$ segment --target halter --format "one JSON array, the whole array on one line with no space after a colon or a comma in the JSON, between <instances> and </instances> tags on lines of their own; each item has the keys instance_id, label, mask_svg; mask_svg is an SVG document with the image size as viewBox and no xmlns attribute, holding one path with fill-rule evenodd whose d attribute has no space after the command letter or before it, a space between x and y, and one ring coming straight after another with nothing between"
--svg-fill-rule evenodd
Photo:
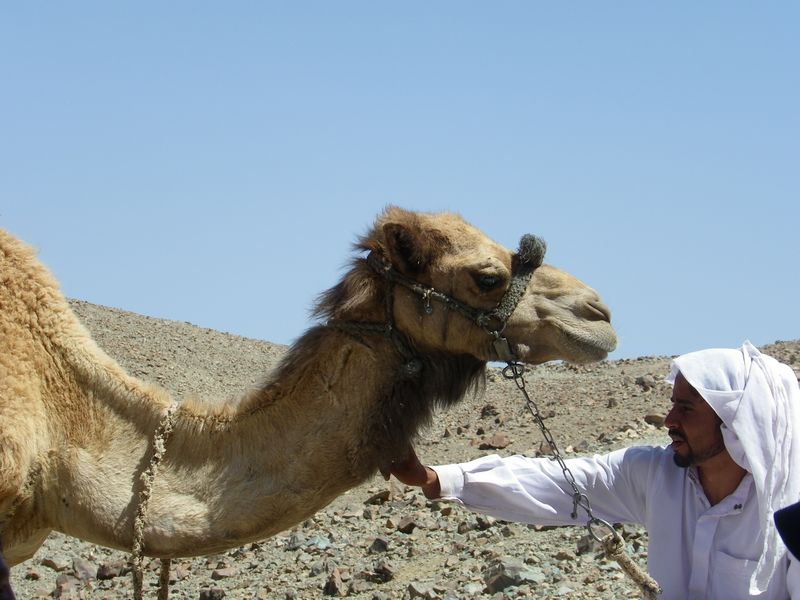
<instances>
[{"instance_id":1,"label":"halter","mask_svg":"<svg viewBox=\"0 0 800 600\"><path fill-rule=\"evenodd\" d=\"M395 285L401 285L421 297L425 314L433 314L432 300L439 302L449 309L457 312L480 327L493 338L493 348L498 360L506 362L516 361L515 356L507 339L501 336L511 315L524 295L533 273L542 263L546 249L544 241L534 235L526 234L521 238L519 249L512 262L512 278L504 295L496 306L488 311L473 307L433 287L424 285L396 270L385 257L373 251L366 258L366 263L389 283L385 298L385 322L329 322L328 326L353 334L370 333L383 335L391 339L398 352L406 361L404 368L407 375L416 375L422 366L405 336L395 328L393 305Z\"/></svg>"}]
</instances>

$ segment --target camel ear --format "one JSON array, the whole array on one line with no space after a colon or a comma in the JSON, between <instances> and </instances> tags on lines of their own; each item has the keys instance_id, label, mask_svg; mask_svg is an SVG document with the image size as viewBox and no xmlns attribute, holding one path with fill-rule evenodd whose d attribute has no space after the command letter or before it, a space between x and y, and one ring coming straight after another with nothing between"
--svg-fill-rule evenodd
<instances>
[{"instance_id":1,"label":"camel ear","mask_svg":"<svg viewBox=\"0 0 800 600\"><path fill-rule=\"evenodd\" d=\"M430 253L426 239L419 232L413 231L401 223L386 223L383 227L384 236L389 260L400 272L409 275L414 275L423 271L430 261Z\"/></svg>"}]
</instances>

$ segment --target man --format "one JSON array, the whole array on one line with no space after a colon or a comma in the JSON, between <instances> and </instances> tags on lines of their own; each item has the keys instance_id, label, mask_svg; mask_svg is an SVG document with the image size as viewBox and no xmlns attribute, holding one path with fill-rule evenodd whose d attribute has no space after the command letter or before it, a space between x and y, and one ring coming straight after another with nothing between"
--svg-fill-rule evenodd
<instances>
[{"instance_id":1,"label":"man","mask_svg":"<svg viewBox=\"0 0 800 600\"><path fill-rule=\"evenodd\" d=\"M595 516L608 521L645 524L649 534L648 571L664 589L661 598L672 600L701 599L735 600L754 596L764 600L800 598L800 567L787 553L771 519L775 511L800 499L800 470L790 473L790 465L800 466L800 389L794 371L746 343L739 349L714 349L686 354L674 360L667 381L673 384L672 407L664 422L673 441L669 447L633 447L598 456L566 460L579 488L588 495ZM571 519L572 496L558 463L545 458L487 456L464 464L427 467L422 465L412 451L408 459L391 467L390 473L406 484L420 486L427 497L455 500L474 510L489 513L501 519L546 525L584 524Z\"/></svg>"}]
</instances>

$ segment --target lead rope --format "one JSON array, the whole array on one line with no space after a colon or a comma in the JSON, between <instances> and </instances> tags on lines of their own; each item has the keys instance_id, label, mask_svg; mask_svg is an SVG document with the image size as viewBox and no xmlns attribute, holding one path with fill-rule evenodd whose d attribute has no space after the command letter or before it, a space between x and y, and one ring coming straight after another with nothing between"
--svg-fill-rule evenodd
<instances>
[{"instance_id":1,"label":"lead rope","mask_svg":"<svg viewBox=\"0 0 800 600\"><path fill-rule=\"evenodd\" d=\"M572 473L564 461L552 435L543 420L537 405L527 392L523 365L515 361L509 361L502 371L504 378L513 380L525 399L526 405L545 440L549 445L555 459L561 468L565 479L573 492L573 510L571 514L573 519L577 518L578 506L585 510L588 517L587 528L591 536L602 546L607 557L615 560L638 587L644 600L656 600L662 592L661 586L635 562L625 551L624 541L610 523L594 516L588 496L580 490ZM608 530L608 535L601 537L595 530L598 526Z\"/></svg>"},{"instance_id":2,"label":"lead rope","mask_svg":"<svg viewBox=\"0 0 800 600\"><path fill-rule=\"evenodd\" d=\"M140 492L136 515L134 523L132 554L133 569L132 574L135 600L142 600L143 594L143 581L144 535L145 517L153 486L159 465L166 451L166 442L174 426L176 412L180 402L174 401L168 409L155 432L153 442L153 454L147 468L140 477L143 486ZM169 583L171 560L167 558L162 558L159 579L158 600L167 600L169 593Z\"/></svg>"}]
</instances>

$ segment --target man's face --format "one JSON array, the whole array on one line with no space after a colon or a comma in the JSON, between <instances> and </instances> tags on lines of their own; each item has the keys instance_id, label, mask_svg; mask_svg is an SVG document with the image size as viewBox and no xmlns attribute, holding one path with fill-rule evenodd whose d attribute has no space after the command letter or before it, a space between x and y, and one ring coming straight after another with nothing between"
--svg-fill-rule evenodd
<instances>
[{"instance_id":1,"label":"man's face","mask_svg":"<svg viewBox=\"0 0 800 600\"><path fill-rule=\"evenodd\" d=\"M701 465L709 459L723 452L725 448L720 429L720 420L713 410L679 372L675 380L671 401L672 407L664 421L672 441L671 448L674 453L673 459L677 465L684 468L693 465Z\"/></svg>"}]
</instances>

